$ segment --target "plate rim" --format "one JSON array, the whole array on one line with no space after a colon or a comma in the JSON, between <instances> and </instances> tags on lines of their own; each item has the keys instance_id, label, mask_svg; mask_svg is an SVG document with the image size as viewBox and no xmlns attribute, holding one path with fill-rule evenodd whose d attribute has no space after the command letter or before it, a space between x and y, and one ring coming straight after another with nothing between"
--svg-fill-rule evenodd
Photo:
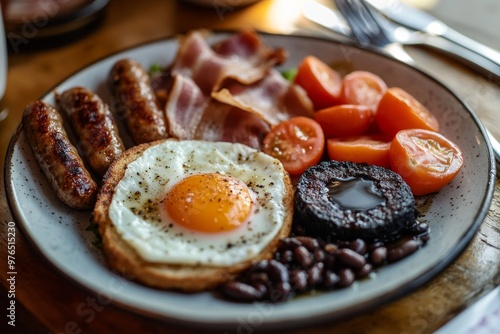
<instances>
[{"instance_id":1,"label":"plate rim","mask_svg":"<svg viewBox=\"0 0 500 334\"><path fill-rule=\"evenodd\" d=\"M322 37L296 34L291 35L283 34L275 34L257 31L259 35L284 38L297 39L317 40L335 44L339 46L345 45L365 52L372 53L403 65L433 81L450 94L467 112L478 128L488 152L488 179L482 200L480 202L480 209L475 214L473 222L470 227L461 237L458 243L432 267L419 275L399 289L393 289L388 293L337 311L333 314L325 312L310 316L306 319L284 319L270 320L260 325L258 329L295 328L302 328L321 323L331 323L360 315L387 304L408 294L429 281L452 263L465 249L472 241L485 219L490 208L495 188L495 167L491 144L487 138L486 131L484 126L472 108L448 86L430 74L419 68L404 63L393 58L374 48L360 47L353 42ZM97 293L93 288L79 281L54 263L43 252L22 222L22 214L17 208L12 182L11 168L13 153L22 131L22 122L20 122L9 142L5 158L4 169L4 184L8 206L11 213L15 219L22 234L32 248L62 277L73 285L87 292ZM206 328L207 324L211 328L225 329L229 326L234 326L237 321L220 321L214 322L205 320L184 318L160 314L113 299L111 303L128 312L166 322L172 322L190 328ZM59 81L38 98L43 99L53 92L56 87L82 71L116 55L158 43L174 40L187 32L180 32L140 43L105 55L79 68ZM213 35L233 33L241 30L209 30Z\"/></svg>"}]
</instances>

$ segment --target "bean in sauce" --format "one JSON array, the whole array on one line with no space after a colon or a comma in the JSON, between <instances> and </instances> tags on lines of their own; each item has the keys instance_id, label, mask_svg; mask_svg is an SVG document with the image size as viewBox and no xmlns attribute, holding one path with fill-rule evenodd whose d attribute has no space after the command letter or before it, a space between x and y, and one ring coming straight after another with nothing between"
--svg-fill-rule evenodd
<instances>
[{"instance_id":1,"label":"bean in sauce","mask_svg":"<svg viewBox=\"0 0 500 334\"><path fill-rule=\"evenodd\" d=\"M222 294L230 299L243 302L268 301L275 303L283 302L298 294L316 290L329 290L346 288L354 284L358 280L366 278L381 266L400 260L412 254L424 245L429 238L429 226L425 223L416 222L409 230L407 235L395 244L385 244L381 242L367 243L361 239L350 241L327 242L307 236L299 235L281 239L273 260L262 260L254 264L237 278L222 285L221 290Z\"/></svg>"}]
</instances>

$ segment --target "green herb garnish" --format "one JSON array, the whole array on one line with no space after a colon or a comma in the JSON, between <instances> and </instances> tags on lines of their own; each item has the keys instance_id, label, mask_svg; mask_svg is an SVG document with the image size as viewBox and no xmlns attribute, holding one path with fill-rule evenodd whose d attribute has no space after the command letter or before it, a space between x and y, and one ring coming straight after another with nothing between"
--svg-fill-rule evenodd
<instances>
[{"instance_id":1,"label":"green herb garnish","mask_svg":"<svg viewBox=\"0 0 500 334\"><path fill-rule=\"evenodd\" d=\"M282 71L281 73L284 78L290 82L293 82L294 79L297 74L297 68L293 68Z\"/></svg>"}]
</instances>

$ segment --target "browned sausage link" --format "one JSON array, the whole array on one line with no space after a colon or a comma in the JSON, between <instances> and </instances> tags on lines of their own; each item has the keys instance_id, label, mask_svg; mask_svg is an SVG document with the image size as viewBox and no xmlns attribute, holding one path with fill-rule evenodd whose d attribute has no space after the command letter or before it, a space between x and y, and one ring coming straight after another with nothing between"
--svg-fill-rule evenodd
<instances>
[{"instance_id":1,"label":"browned sausage link","mask_svg":"<svg viewBox=\"0 0 500 334\"><path fill-rule=\"evenodd\" d=\"M116 100L116 107L119 113L126 123L133 140L137 144L149 142L167 137L167 127L164 113L159 109L154 92L150 85L149 76L141 64L134 60L130 59L124 59L117 62L113 67L110 74L110 84Z\"/></svg>"},{"instance_id":2,"label":"browned sausage link","mask_svg":"<svg viewBox=\"0 0 500 334\"><path fill-rule=\"evenodd\" d=\"M124 151L124 146L118 132L115 120L107 104L102 101L100 97L84 87L75 87L64 92L57 97L62 110L67 114L78 140L78 147L90 166L98 175L103 176L108 169L111 163Z\"/></svg>"},{"instance_id":3,"label":"browned sausage link","mask_svg":"<svg viewBox=\"0 0 500 334\"><path fill-rule=\"evenodd\" d=\"M95 202L98 187L85 167L76 149L71 143L63 126L62 117L55 108L41 101L37 101L30 104L25 108L22 121L25 135L38 163L50 182L56 194L61 201L72 208L80 210L87 210L92 208Z\"/></svg>"}]
</instances>

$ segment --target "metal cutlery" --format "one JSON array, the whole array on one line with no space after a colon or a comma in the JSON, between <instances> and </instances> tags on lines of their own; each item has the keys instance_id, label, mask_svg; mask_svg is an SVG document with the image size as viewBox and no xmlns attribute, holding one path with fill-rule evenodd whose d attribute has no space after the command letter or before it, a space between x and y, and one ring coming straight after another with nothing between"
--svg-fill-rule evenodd
<instances>
[{"instance_id":1,"label":"metal cutlery","mask_svg":"<svg viewBox=\"0 0 500 334\"><path fill-rule=\"evenodd\" d=\"M406 52L403 48L401 43L393 39L394 35L394 30L388 25L382 26L376 19L365 5L359 1L343 0L335 0L336 5L339 10L350 27L353 35L359 44L365 47L375 47L384 51L394 57L408 64L415 65L414 60Z\"/></svg>"},{"instance_id":2,"label":"metal cutlery","mask_svg":"<svg viewBox=\"0 0 500 334\"><path fill-rule=\"evenodd\" d=\"M329 30L349 38L352 37L350 28L345 21L341 14L337 11L329 7L314 1L308 1L304 3L303 9L303 13L304 17L313 22Z\"/></svg>"},{"instance_id":3,"label":"metal cutlery","mask_svg":"<svg viewBox=\"0 0 500 334\"><path fill-rule=\"evenodd\" d=\"M352 33L359 43L364 46L372 46L384 51L395 58L414 66L415 63L409 54L407 54L399 40L394 37L397 33L398 27L394 25L368 5L362 0L334 0L338 9L343 15L351 29ZM489 131L486 131L493 148L496 164L497 175L500 175L500 144Z\"/></svg>"},{"instance_id":4,"label":"metal cutlery","mask_svg":"<svg viewBox=\"0 0 500 334\"><path fill-rule=\"evenodd\" d=\"M439 51L457 60L491 80L495 80L500 82L500 63L485 57L476 50L472 50L443 37L437 34L430 34L424 30L412 30L402 26L399 23L391 22L384 17L376 18L377 23L384 31L390 41L404 45L422 45ZM337 1L337 7L342 6L347 6L349 1ZM358 39L358 41L366 47L370 44ZM316 21L315 16L309 15L309 19ZM367 0L370 4L379 0ZM399 54L398 59L402 57L407 58ZM434 26L431 22L427 26ZM399 59L408 62L408 59ZM364 22L362 17L359 22ZM321 14L326 17L326 13ZM488 47L483 45L484 49ZM423 14L425 18L427 14ZM324 23L323 26L327 27Z\"/></svg>"},{"instance_id":5,"label":"metal cutlery","mask_svg":"<svg viewBox=\"0 0 500 334\"><path fill-rule=\"evenodd\" d=\"M472 57L474 62L479 66L489 70L498 77L500 77L500 52L478 42L454 30L438 19L425 12L396 0L365 0L372 6L385 16L396 23L409 28L427 33L430 36L439 36L443 40L450 41L462 47L460 49L467 49L471 53L466 57Z\"/></svg>"}]
</instances>

